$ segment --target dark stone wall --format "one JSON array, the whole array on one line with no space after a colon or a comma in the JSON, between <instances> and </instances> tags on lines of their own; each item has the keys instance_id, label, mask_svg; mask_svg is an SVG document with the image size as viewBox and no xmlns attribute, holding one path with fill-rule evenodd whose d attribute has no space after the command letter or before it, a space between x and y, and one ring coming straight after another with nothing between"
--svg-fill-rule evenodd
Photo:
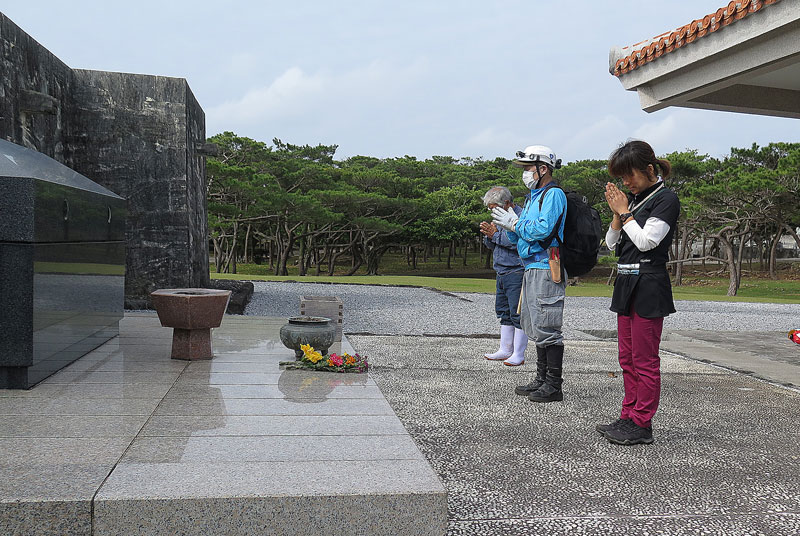
<instances>
[{"instance_id":1,"label":"dark stone wall","mask_svg":"<svg viewBox=\"0 0 800 536\"><path fill-rule=\"evenodd\" d=\"M205 165L195 147L205 142L204 115L183 79L154 76L81 70L75 70L76 84L75 98L76 104L75 131L81 133L69 142L70 166L128 200L126 294L127 305L137 308L143 306L150 292L159 288L206 286L208 282L208 256L205 248L196 246L207 243L207 218L205 198Z\"/></svg>"},{"instance_id":2,"label":"dark stone wall","mask_svg":"<svg viewBox=\"0 0 800 536\"><path fill-rule=\"evenodd\" d=\"M70 69L0 12L0 46L2 50L0 69L0 136L12 142L32 148L54 158L126 199L128 203L126 226L127 259L126 268L126 308L149 307L149 293L157 288L208 287L209 279L205 161L201 151L205 142L205 120L203 111L184 79L157 76Z\"/></svg>"},{"instance_id":3,"label":"dark stone wall","mask_svg":"<svg viewBox=\"0 0 800 536\"><path fill-rule=\"evenodd\" d=\"M189 207L189 260L191 267L191 286L200 287L208 287L210 282L209 269L206 162L204 157L200 152L206 140L204 111L186 83L186 103L187 149L186 155L187 167L187 191Z\"/></svg>"},{"instance_id":4,"label":"dark stone wall","mask_svg":"<svg viewBox=\"0 0 800 536\"><path fill-rule=\"evenodd\" d=\"M64 141L70 121L68 115L71 108L71 94L74 83L74 75L71 69L0 12L0 136L7 140L36 150L64 163Z\"/></svg>"}]
</instances>

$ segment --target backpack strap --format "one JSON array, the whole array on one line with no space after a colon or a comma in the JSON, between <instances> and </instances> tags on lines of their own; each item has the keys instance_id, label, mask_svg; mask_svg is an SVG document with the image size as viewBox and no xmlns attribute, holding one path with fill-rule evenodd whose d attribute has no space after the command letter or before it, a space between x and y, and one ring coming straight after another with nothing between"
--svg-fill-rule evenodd
<instances>
[{"instance_id":1,"label":"backpack strap","mask_svg":"<svg viewBox=\"0 0 800 536\"><path fill-rule=\"evenodd\" d=\"M565 211L560 214L550 235L546 238L538 242L539 246L544 250L548 250L554 238L560 246L562 245L562 240L558 238L558 230L560 226L566 210L566 205L565 207ZM551 182L543 188L543 190L539 197L539 210L541 211L545 194L551 188L557 188L561 189L562 188L553 182Z\"/></svg>"}]
</instances>

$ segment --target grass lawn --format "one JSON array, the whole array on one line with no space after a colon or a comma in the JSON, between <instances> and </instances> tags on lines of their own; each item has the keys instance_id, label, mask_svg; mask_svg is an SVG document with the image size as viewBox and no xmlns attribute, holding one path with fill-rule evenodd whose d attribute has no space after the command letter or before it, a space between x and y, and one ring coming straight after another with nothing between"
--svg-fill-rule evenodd
<instances>
[{"instance_id":1,"label":"grass lawn","mask_svg":"<svg viewBox=\"0 0 800 536\"><path fill-rule=\"evenodd\" d=\"M686 285L672 288L675 300L751 302L780 303L800 303L800 280L743 279L738 297L727 297L728 278L716 278L685 277ZM398 286L428 287L450 292L464 292L495 293L495 279L456 277L431 277L407 275L366 276L362 275L350 276L285 276L211 273L212 278L225 279L274 281L292 281L316 283L359 284ZM611 297L612 286L606 285L606 277L599 277L580 282L577 286L567 286L567 296L592 297Z\"/></svg>"}]
</instances>

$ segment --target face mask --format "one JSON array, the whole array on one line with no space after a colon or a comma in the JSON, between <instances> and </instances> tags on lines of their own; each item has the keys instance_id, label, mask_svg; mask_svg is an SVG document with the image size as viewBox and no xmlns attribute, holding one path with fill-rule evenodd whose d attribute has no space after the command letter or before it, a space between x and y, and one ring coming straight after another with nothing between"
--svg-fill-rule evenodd
<instances>
[{"instance_id":1,"label":"face mask","mask_svg":"<svg viewBox=\"0 0 800 536\"><path fill-rule=\"evenodd\" d=\"M538 180L535 176L533 171L523 171L522 178L523 182L527 188L532 189L538 181Z\"/></svg>"}]
</instances>

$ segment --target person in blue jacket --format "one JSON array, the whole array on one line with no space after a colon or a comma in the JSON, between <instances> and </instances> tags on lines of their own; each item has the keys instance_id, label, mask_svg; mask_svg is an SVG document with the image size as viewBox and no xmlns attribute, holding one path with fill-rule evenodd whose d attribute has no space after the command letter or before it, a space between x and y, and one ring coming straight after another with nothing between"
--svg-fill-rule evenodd
<instances>
[{"instance_id":1,"label":"person in blue jacket","mask_svg":"<svg viewBox=\"0 0 800 536\"><path fill-rule=\"evenodd\" d=\"M528 338L520 325L519 302L524 269L517 251L516 244L512 243L505 232L490 222L481 222L480 231L484 236L483 241L485 246L493 252L493 266L496 272L496 289L495 310L500 323L500 348L497 352L484 354L486 360L501 360L506 366L519 366L524 364ZM497 207L512 210L519 216L523 208L513 202L513 196L507 187L496 186L489 189L483 198L483 203L490 211Z\"/></svg>"},{"instance_id":2,"label":"person in blue jacket","mask_svg":"<svg viewBox=\"0 0 800 536\"><path fill-rule=\"evenodd\" d=\"M515 244L525 269L520 307L520 320L523 331L536 343L537 359L537 375L532 383L514 388L516 393L534 402L550 402L563 400L562 384L563 346L562 326L566 281L566 275L560 265L557 238L553 238L547 243L542 243L555 232L563 243L564 224L566 213L566 196L562 189L556 187L551 171L560 167L560 162L548 146L534 145L517 152L514 164L523 168L522 181L531 192L519 216L512 210L508 211L498 207L493 210L493 223L506 229L509 240Z\"/></svg>"}]
</instances>

